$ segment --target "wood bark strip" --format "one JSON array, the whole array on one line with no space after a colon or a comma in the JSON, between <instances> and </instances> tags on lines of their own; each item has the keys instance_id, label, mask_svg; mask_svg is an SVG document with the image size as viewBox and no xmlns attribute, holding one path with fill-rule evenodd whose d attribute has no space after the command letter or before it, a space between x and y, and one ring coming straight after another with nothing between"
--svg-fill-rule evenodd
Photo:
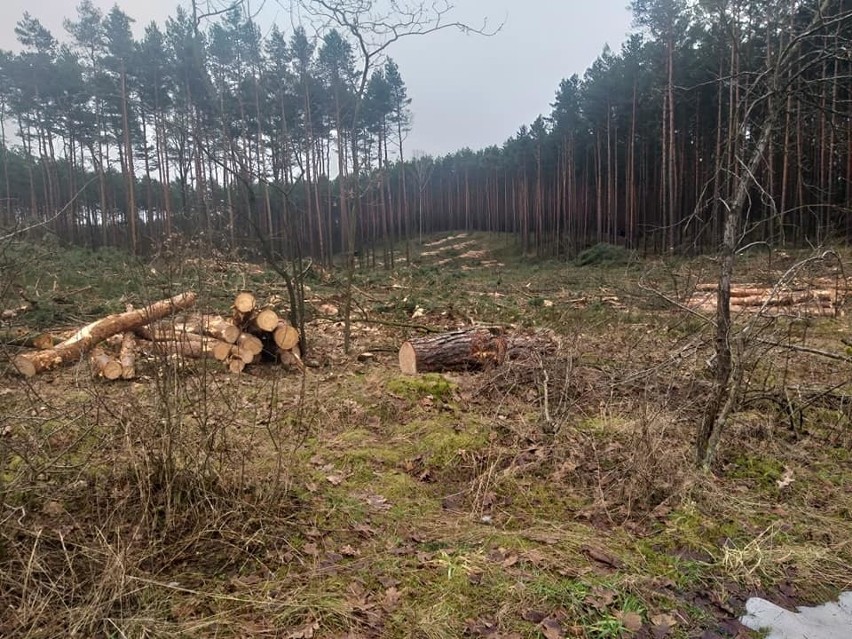
<instances>
[{"instance_id":1,"label":"wood bark strip","mask_svg":"<svg viewBox=\"0 0 852 639\"><path fill-rule=\"evenodd\" d=\"M488 366L499 365L505 360L507 349L507 341L505 337L485 329L467 329L444 334L413 339L405 342L399 350L399 362L402 372L406 374L415 374L429 372L468 370L480 370Z\"/></svg>"},{"instance_id":2,"label":"wood bark strip","mask_svg":"<svg viewBox=\"0 0 852 639\"><path fill-rule=\"evenodd\" d=\"M121 378L126 379L134 379L136 376L135 364L136 354L136 340L135 335L131 330L124 333L119 355L119 362L122 368Z\"/></svg>"},{"instance_id":3,"label":"wood bark strip","mask_svg":"<svg viewBox=\"0 0 852 639\"><path fill-rule=\"evenodd\" d=\"M19 355L12 362L20 374L30 377L40 372L66 364L79 359L96 345L110 336L135 329L162 318L174 312L192 306L196 300L196 293L189 292L164 300L160 301L143 308L105 317L82 328L70 338L51 349Z\"/></svg>"}]
</instances>

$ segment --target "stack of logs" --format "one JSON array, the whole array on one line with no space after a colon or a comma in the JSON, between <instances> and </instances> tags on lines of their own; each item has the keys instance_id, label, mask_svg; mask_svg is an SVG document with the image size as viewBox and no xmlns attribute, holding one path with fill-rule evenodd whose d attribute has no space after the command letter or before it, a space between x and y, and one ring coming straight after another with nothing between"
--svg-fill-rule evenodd
<instances>
[{"instance_id":1,"label":"stack of logs","mask_svg":"<svg viewBox=\"0 0 852 639\"><path fill-rule=\"evenodd\" d=\"M735 313L746 312L762 312L792 314L804 316L831 317L842 315L843 297L842 292L835 284L832 288L831 283L821 281L812 287L787 287L777 290L772 287L753 285L731 286L731 311ZM699 284L696 288L696 292L688 302L690 307L700 311L711 312L716 310L717 284Z\"/></svg>"},{"instance_id":2,"label":"stack of logs","mask_svg":"<svg viewBox=\"0 0 852 639\"><path fill-rule=\"evenodd\" d=\"M246 366L264 360L276 360L289 367L302 368L299 346L299 331L281 318L272 306L259 307L255 296L248 292L241 292L234 299L232 318L227 319L217 315L197 315L188 317L184 322L169 322L144 326L135 331L137 336L143 338L142 349L149 354L170 354L191 358L210 358L224 363L232 373L241 373Z\"/></svg>"},{"instance_id":3,"label":"stack of logs","mask_svg":"<svg viewBox=\"0 0 852 639\"><path fill-rule=\"evenodd\" d=\"M254 294L242 291L234 300L232 318L226 319L217 315L191 315L181 322L163 319L180 310L184 310L195 304L195 293L188 293L155 303L142 309L127 308L127 312L108 316L84 327L65 340L42 350L18 355L13 362L18 372L27 377L75 361L88 354L94 375L110 380L131 379L136 376L135 358L138 351L157 356L174 356L182 358L209 358L223 362L232 373L242 372L247 365L264 360L276 360L289 367L301 368L298 330L282 319L272 307L258 307Z\"/></svg>"}]
</instances>

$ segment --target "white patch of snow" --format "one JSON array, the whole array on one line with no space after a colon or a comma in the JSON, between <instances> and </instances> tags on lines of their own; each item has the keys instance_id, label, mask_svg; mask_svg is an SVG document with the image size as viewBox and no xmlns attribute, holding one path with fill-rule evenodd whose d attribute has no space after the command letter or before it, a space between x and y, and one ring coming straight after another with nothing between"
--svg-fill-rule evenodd
<instances>
[{"instance_id":1,"label":"white patch of snow","mask_svg":"<svg viewBox=\"0 0 852 639\"><path fill-rule=\"evenodd\" d=\"M768 631L767 639L852 639L852 591L841 594L837 602L830 602L818 607L800 607L794 613L760 598L750 598L746 604L746 614L740 620L742 624L751 629Z\"/></svg>"}]
</instances>

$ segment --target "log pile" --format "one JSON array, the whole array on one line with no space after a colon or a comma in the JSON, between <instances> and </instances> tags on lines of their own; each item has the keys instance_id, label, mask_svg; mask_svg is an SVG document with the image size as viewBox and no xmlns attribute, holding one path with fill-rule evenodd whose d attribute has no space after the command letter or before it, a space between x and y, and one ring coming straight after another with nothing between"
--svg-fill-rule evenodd
<instances>
[{"instance_id":1,"label":"log pile","mask_svg":"<svg viewBox=\"0 0 852 639\"><path fill-rule=\"evenodd\" d=\"M763 286L752 284L736 285L731 288L731 313L760 313L776 316L785 315L805 317L838 317L843 315L844 291L830 282L820 281L814 286L790 286L777 289L771 286ZM699 284L686 304L695 310L706 312L715 312L717 303L717 284Z\"/></svg>"},{"instance_id":2,"label":"log pile","mask_svg":"<svg viewBox=\"0 0 852 639\"><path fill-rule=\"evenodd\" d=\"M222 362L229 371L240 374L247 366L264 360L279 362L290 368L302 368L299 346L299 331L282 318L272 306L259 307L253 294L244 291L236 296L230 318L214 315L188 315L181 321L176 321L174 313L191 308L197 299L194 293L188 292L139 309L127 308L126 312L108 316L91 323L62 341L40 337L25 341L25 345L40 349L18 355L12 362L17 372L27 377L80 360L87 356L94 375L107 380L132 379L136 377L136 359L139 352L152 356L199 359L206 358Z\"/></svg>"},{"instance_id":3,"label":"log pile","mask_svg":"<svg viewBox=\"0 0 852 639\"><path fill-rule=\"evenodd\" d=\"M144 340L143 349L150 353L158 353L190 358L209 358L220 362L231 372L240 373L249 365L264 361L277 361L290 368L302 368L299 346L299 331L282 318L271 305L260 306L251 292L241 292L235 298L228 318L217 315L198 315L189 317L181 322L174 321L142 327L135 333Z\"/></svg>"}]
</instances>

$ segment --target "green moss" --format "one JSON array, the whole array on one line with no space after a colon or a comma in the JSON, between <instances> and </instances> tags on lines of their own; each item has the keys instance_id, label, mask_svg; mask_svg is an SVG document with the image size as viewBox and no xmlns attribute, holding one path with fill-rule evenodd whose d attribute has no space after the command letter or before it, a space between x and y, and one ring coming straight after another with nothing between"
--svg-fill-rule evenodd
<instances>
[{"instance_id":1,"label":"green moss","mask_svg":"<svg viewBox=\"0 0 852 639\"><path fill-rule=\"evenodd\" d=\"M429 421L425 422L416 422L413 429L417 436L412 443L412 452L416 455L421 455L428 459L429 464L442 469L452 466L468 453L480 450L488 445L488 434L484 428L476 424L454 425L440 422Z\"/></svg>"},{"instance_id":2,"label":"green moss","mask_svg":"<svg viewBox=\"0 0 852 639\"><path fill-rule=\"evenodd\" d=\"M440 400L447 400L451 398L456 386L439 374L433 373L429 373L416 377L398 377L387 381L387 389L391 392L406 398L414 400L430 397Z\"/></svg>"},{"instance_id":3,"label":"green moss","mask_svg":"<svg viewBox=\"0 0 852 639\"><path fill-rule=\"evenodd\" d=\"M746 479L755 481L760 485L766 487L774 487L776 482L783 476L784 468L783 464L778 460L773 458L760 456L740 455L734 461L728 473L730 477L738 479Z\"/></svg>"}]
</instances>

